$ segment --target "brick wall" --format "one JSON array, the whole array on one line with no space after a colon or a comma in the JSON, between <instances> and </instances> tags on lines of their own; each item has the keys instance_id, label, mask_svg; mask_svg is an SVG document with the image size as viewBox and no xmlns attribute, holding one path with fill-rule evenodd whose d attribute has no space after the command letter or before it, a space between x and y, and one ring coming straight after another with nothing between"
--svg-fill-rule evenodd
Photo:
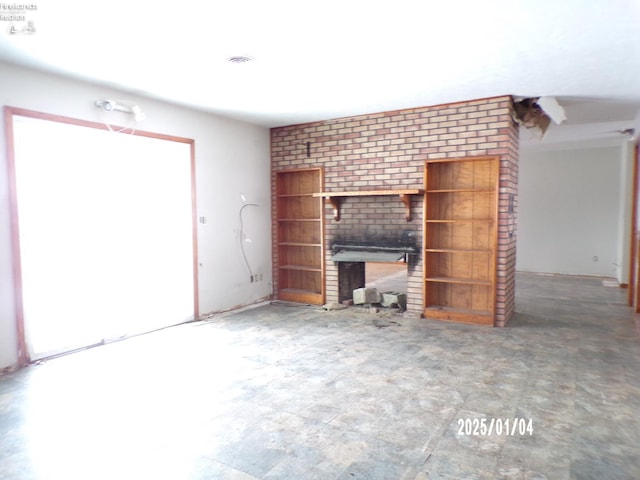
<instances>
[{"instance_id":1,"label":"brick wall","mask_svg":"<svg viewBox=\"0 0 640 480\"><path fill-rule=\"evenodd\" d=\"M504 326L514 311L514 301L516 200L510 201L510 194L517 198L518 145L518 129L511 119L512 99L508 96L371 114L275 128L271 132L272 172L276 171L310 167L323 167L326 191L423 188L424 162L428 159L492 155L500 156L498 286L496 326ZM325 237L326 301L337 301L337 267L331 260L330 245L335 238L347 235L371 238L387 238L405 234L414 235L420 248L422 244L423 198L412 198L412 221L406 222L402 203L394 197L351 197L343 200L340 222L334 222L331 207L325 206ZM408 268L408 312L421 314L423 306L423 268L422 255L411 256ZM277 291L277 252L274 251L274 291ZM310 142L310 156L307 157L307 142Z\"/></svg>"}]
</instances>

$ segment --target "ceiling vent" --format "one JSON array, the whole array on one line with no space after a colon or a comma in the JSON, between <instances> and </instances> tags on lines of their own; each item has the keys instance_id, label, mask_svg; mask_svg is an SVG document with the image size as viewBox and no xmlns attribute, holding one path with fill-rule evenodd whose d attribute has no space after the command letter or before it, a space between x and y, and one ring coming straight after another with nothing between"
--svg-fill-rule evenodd
<instances>
[{"instance_id":1,"label":"ceiling vent","mask_svg":"<svg viewBox=\"0 0 640 480\"><path fill-rule=\"evenodd\" d=\"M254 61L254 58L253 58L249 56L244 56L240 55L238 56L232 56L228 58L227 57L227 61L231 63L238 64L248 63Z\"/></svg>"}]
</instances>

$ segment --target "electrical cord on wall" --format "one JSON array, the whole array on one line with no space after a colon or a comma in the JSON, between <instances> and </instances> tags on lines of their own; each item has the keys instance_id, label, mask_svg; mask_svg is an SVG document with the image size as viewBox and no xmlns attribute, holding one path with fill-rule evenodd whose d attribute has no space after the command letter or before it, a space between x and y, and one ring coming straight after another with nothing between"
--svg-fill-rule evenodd
<instances>
[{"instance_id":1,"label":"electrical cord on wall","mask_svg":"<svg viewBox=\"0 0 640 480\"><path fill-rule=\"evenodd\" d=\"M250 203L246 203L241 207L239 212L240 228L240 245L242 254L247 268L249 272L251 278L253 279L254 274L253 273L244 248L244 236L243 217L242 215L245 208L251 206L259 207L259 204Z\"/></svg>"},{"instance_id":2,"label":"electrical cord on wall","mask_svg":"<svg viewBox=\"0 0 640 480\"><path fill-rule=\"evenodd\" d=\"M135 134L137 123L138 123L146 118L146 116L138 105L133 105L123 102L105 99L95 101L95 105L104 113L109 114L114 111L123 112L126 114L131 114L133 117L129 125L118 128L113 128L110 122L104 121L103 122L109 131L116 133L121 133L130 130L129 134L131 135Z\"/></svg>"},{"instance_id":3,"label":"electrical cord on wall","mask_svg":"<svg viewBox=\"0 0 640 480\"><path fill-rule=\"evenodd\" d=\"M134 135L136 130L134 126L127 127L123 127L119 129L114 129L109 123L105 122L105 126L107 127L109 131L116 133L121 133L127 131L125 130L130 130L130 135Z\"/></svg>"}]
</instances>

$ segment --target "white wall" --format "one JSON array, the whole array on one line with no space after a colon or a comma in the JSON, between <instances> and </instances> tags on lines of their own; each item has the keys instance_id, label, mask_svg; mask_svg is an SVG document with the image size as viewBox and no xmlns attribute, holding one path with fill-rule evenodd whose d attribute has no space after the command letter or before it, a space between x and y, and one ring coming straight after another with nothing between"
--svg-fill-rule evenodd
<instances>
[{"instance_id":1,"label":"white wall","mask_svg":"<svg viewBox=\"0 0 640 480\"><path fill-rule=\"evenodd\" d=\"M620 222L623 217L621 212L622 166L622 153L619 147L547 151L529 150L520 152L517 262L515 267L520 271L597 276L617 277L620 272L618 266L621 261Z\"/></svg>"},{"instance_id":2,"label":"white wall","mask_svg":"<svg viewBox=\"0 0 640 480\"><path fill-rule=\"evenodd\" d=\"M148 118L138 127L143 130L195 139L198 216L207 216L208 223L198 225L199 289L200 314L215 312L253 303L271 294L270 155L270 135L268 129L94 85L0 63L0 105L18 107L93 121L101 121L105 118L94 105L95 100L106 98L133 102L141 106ZM2 118L0 138L0 272L0 369L15 364L17 357L14 295L4 123ZM240 249L239 212L242 205L241 192L249 203L258 203L260 207L247 207L244 212L245 234L252 242L245 242L246 253L254 273L262 273L264 281L251 283Z\"/></svg>"}]
</instances>

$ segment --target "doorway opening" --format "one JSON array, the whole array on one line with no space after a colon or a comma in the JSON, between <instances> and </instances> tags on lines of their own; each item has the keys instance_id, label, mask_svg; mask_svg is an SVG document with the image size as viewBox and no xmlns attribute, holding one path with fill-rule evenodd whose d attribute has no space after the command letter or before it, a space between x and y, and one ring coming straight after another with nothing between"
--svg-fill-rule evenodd
<instances>
[{"instance_id":1,"label":"doorway opening","mask_svg":"<svg viewBox=\"0 0 640 480\"><path fill-rule=\"evenodd\" d=\"M193 150L193 140L141 132L135 134L110 131L100 124L19 109L7 108L7 136L11 149L12 215L19 353L19 364L197 319L197 296Z\"/></svg>"}]
</instances>

